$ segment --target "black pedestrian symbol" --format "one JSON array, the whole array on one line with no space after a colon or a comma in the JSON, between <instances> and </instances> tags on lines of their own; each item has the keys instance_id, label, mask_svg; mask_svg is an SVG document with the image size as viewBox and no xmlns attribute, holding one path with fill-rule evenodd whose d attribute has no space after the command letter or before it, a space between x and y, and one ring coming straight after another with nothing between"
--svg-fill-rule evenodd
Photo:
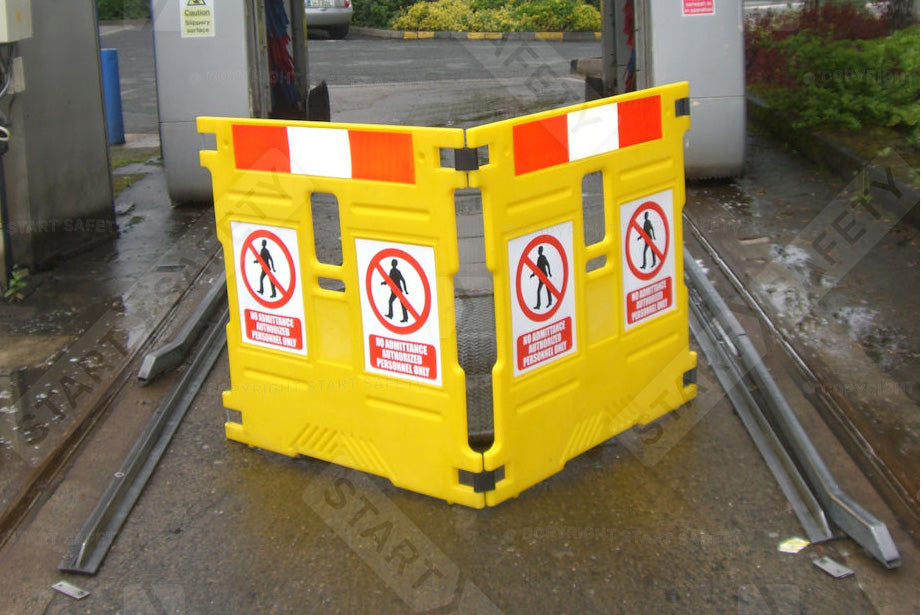
<instances>
[{"instance_id":1,"label":"black pedestrian symbol","mask_svg":"<svg viewBox=\"0 0 922 615\"><path fill-rule=\"evenodd\" d=\"M629 220L624 236L625 262L633 275L639 280L650 280L657 276L668 259L670 240L670 222L662 206L654 200L647 200L635 209ZM636 245L638 241L642 242L640 246ZM648 264L648 251L650 259Z\"/></svg>"},{"instance_id":2,"label":"black pedestrian symbol","mask_svg":"<svg viewBox=\"0 0 922 615\"><path fill-rule=\"evenodd\" d=\"M569 275L569 268L567 255L559 239L547 233L543 233L532 238L521 252L514 278L516 299L523 315L535 322L542 322L551 319L563 304L565 298ZM525 294L531 292L530 278L538 278L534 308L530 299L526 299ZM546 292L546 306L541 309L542 289ZM537 247L537 258L531 257Z\"/></svg>"},{"instance_id":3,"label":"black pedestrian symbol","mask_svg":"<svg viewBox=\"0 0 922 615\"><path fill-rule=\"evenodd\" d=\"M643 251L643 261L640 267L642 269L646 268L647 255L649 250L651 257L651 267L656 266L656 253L653 242L656 240L653 224L649 219L649 211L644 212L644 222L641 234L636 239L644 242Z\"/></svg>"},{"instance_id":4,"label":"black pedestrian symbol","mask_svg":"<svg viewBox=\"0 0 922 615\"><path fill-rule=\"evenodd\" d=\"M365 280L365 298L378 321L391 332L400 335L409 335L419 330L426 324L433 302L429 278L417 259L406 251L396 248L386 248L373 255L368 264ZM375 292L379 285L388 287L390 294L387 301L388 309L387 314L378 306L383 307L385 291ZM394 308L394 301L399 301L402 312L401 325L396 322ZM409 296L411 287L417 306L410 302ZM390 261L390 273L386 269L386 264ZM431 259L428 254L423 258Z\"/></svg>"},{"instance_id":5,"label":"black pedestrian symbol","mask_svg":"<svg viewBox=\"0 0 922 615\"><path fill-rule=\"evenodd\" d=\"M393 284L388 284L387 280L381 282L381 285L390 285L391 293L388 302L388 312L385 316L389 319L393 319L393 306L394 302L397 298L398 291L404 295L409 294L404 276L397 267L398 263L398 259L391 259L391 269L388 276ZM401 323L408 323L408 313L405 301L401 300L400 303L402 311L402 318Z\"/></svg>"},{"instance_id":6,"label":"black pedestrian symbol","mask_svg":"<svg viewBox=\"0 0 922 615\"><path fill-rule=\"evenodd\" d=\"M539 273L544 275L538 277L539 281L536 296L536 304L533 309L538 310L541 306L541 292L542 288L546 291L547 301L546 309L550 307L552 302L552 295L550 286L546 286L544 280L552 277L550 264L546 256L543 253L544 247L539 245L538 250L539 255L535 265L537 268L529 277L534 278Z\"/></svg>"},{"instance_id":7,"label":"black pedestrian symbol","mask_svg":"<svg viewBox=\"0 0 922 615\"><path fill-rule=\"evenodd\" d=\"M259 280L259 288L257 292L262 295L264 292L264 282L270 268L273 273L276 271L272 257L267 247L267 239L262 239L262 247L259 253L259 258L253 261L254 264L261 264L260 268L261 272ZM276 297L276 287L271 275L270 278L271 293L270 298Z\"/></svg>"}]
</instances>

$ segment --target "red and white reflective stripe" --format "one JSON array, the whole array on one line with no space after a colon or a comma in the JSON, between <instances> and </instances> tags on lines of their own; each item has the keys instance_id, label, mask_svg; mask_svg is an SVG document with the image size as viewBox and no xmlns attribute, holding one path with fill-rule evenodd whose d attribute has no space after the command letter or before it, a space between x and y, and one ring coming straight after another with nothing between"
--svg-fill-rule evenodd
<instances>
[{"instance_id":1,"label":"red and white reflective stripe","mask_svg":"<svg viewBox=\"0 0 922 615\"><path fill-rule=\"evenodd\" d=\"M412 133L406 132L385 132L316 127L237 124L232 127L236 169L266 171L324 177L372 180L403 183L415 183Z\"/></svg>"},{"instance_id":2,"label":"red and white reflective stripe","mask_svg":"<svg viewBox=\"0 0 922 615\"><path fill-rule=\"evenodd\" d=\"M515 174L519 175L613 151L636 144L660 139L662 135L661 102L659 95L593 107L539 120L523 123L513 127L513 141Z\"/></svg>"}]
</instances>

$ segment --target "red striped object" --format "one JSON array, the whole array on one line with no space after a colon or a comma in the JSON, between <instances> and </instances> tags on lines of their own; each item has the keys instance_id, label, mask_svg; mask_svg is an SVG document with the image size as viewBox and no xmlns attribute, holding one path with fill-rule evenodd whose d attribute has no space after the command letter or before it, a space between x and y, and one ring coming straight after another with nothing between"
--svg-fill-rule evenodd
<instances>
[{"instance_id":1,"label":"red striped object","mask_svg":"<svg viewBox=\"0 0 922 615\"><path fill-rule=\"evenodd\" d=\"M513 126L513 154L516 175L521 175L573 161L662 138L661 100L658 95L643 98L597 106Z\"/></svg>"},{"instance_id":2,"label":"red striped object","mask_svg":"<svg viewBox=\"0 0 922 615\"><path fill-rule=\"evenodd\" d=\"M381 132L319 127L260 125L238 124L232 127L236 168L240 170L268 171L294 174L415 184L415 171L412 134L407 132Z\"/></svg>"}]
</instances>

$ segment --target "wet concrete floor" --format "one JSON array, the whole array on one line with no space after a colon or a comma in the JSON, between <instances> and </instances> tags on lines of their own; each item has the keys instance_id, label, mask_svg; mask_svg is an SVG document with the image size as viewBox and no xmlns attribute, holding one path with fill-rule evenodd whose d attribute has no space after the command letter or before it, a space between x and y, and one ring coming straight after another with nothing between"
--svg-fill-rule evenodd
<instances>
[{"instance_id":1,"label":"wet concrete floor","mask_svg":"<svg viewBox=\"0 0 922 615\"><path fill-rule=\"evenodd\" d=\"M708 370L701 365L699 399L652 426L624 434L571 461L564 471L494 509L476 511L394 488L387 481L307 458L290 459L225 440L221 392L229 388L226 354L216 366L98 575L91 577L58 574L55 567L131 442L123 435L138 431L170 380L150 388L125 387L104 422L94 431L49 498L0 555L0 571L9 613L214 613L218 612L443 613L909 613L919 611L918 551L914 540L904 532L819 419L805 421L847 492L890 525L903 559L903 567L887 572L847 538L812 546L796 555L779 552L779 544L803 531ZM833 579L812 564L825 554L857 571L851 578ZM91 592L78 602L49 589L62 577ZM797 399L797 383L781 380L786 393ZM815 415L802 398L795 402L802 414ZM783 364L771 367L783 378Z\"/></svg>"},{"instance_id":2,"label":"wet concrete floor","mask_svg":"<svg viewBox=\"0 0 922 615\"><path fill-rule=\"evenodd\" d=\"M918 555L911 539L898 531L894 535L904 559L903 568L887 572L847 539L812 546L796 555L778 552L779 543L801 533L798 522L705 366L701 366L699 399L649 429L616 438L571 461L564 471L496 508L476 511L394 488L387 481L307 458L291 459L224 440L221 392L229 387L225 354L206 383L97 577L62 575L53 569L110 475L102 469L118 455L105 442L125 427L129 413L122 411L98 429L55 493L0 558L6 613L314 613L402 613L425 612L512 613L908 613L918 611ZM826 554L857 571L850 579L834 579L813 566L812 560ZM155 403L156 395L145 389L129 389L120 398L120 410ZM49 589L61 577L91 592L79 603ZM868 486L847 485L876 514L893 523ZM820 443L838 472L848 467L847 456L825 439Z\"/></svg>"},{"instance_id":3,"label":"wet concrete floor","mask_svg":"<svg viewBox=\"0 0 922 615\"><path fill-rule=\"evenodd\" d=\"M151 337L215 254L218 246L212 214L205 208L169 207L161 167L150 167L143 178L115 200L119 236L49 270L29 275L25 300L0 308L0 349L3 410L0 417L0 511L20 497L30 482L105 398L109 384L120 378L126 365L148 344Z\"/></svg>"},{"instance_id":4,"label":"wet concrete floor","mask_svg":"<svg viewBox=\"0 0 922 615\"><path fill-rule=\"evenodd\" d=\"M866 455L881 459L907 506L905 523L917 532L919 494L919 230L899 219L918 202L918 192L895 199L879 187L869 190L869 179L860 175L850 183L818 173L784 151L767 136L752 130L747 142L749 153L745 177L733 181L691 184L688 189L686 238L702 235L753 296L784 340L793 346L819 380L804 384L814 402L828 396L840 407L826 420L848 424L852 439L862 439ZM908 165L896 156L876 162L893 167ZM692 240L693 251L698 255L705 252Z\"/></svg>"}]
</instances>

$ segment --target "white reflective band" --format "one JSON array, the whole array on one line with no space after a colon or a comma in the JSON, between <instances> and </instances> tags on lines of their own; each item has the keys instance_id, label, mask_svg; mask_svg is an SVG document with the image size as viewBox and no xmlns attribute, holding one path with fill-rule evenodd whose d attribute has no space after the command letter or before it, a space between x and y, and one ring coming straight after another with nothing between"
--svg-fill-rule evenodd
<instances>
[{"instance_id":1,"label":"white reflective band","mask_svg":"<svg viewBox=\"0 0 922 615\"><path fill-rule=\"evenodd\" d=\"M569 160L574 161L619 149L618 115L616 102L605 105L567 113L569 149Z\"/></svg>"},{"instance_id":2,"label":"white reflective band","mask_svg":"<svg viewBox=\"0 0 922 615\"><path fill-rule=\"evenodd\" d=\"M352 171L351 151L348 130L340 129L303 127L287 127L291 173L298 174L340 178L352 178Z\"/></svg>"}]
</instances>

